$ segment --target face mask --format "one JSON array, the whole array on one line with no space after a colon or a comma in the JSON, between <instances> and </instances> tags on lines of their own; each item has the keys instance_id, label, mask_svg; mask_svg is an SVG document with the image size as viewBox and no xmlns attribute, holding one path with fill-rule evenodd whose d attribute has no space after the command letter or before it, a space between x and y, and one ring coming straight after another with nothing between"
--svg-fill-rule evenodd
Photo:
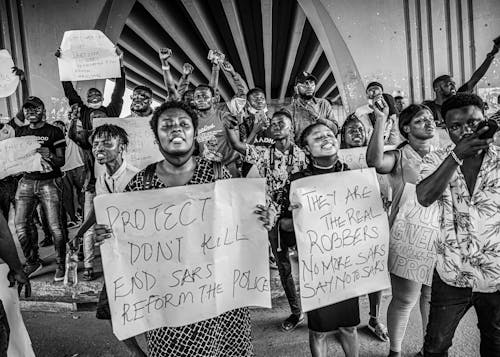
<instances>
[{"instance_id":1,"label":"face mask","mask_svg":"<svg viewBox=\"0 0 500 357\"><path fill-rule=\"evenodd\" d=\"M102 100L101 102L93 103L87 103L87 106L92 109L99 109L102 105Z\"/></svg>"}]
</instances>

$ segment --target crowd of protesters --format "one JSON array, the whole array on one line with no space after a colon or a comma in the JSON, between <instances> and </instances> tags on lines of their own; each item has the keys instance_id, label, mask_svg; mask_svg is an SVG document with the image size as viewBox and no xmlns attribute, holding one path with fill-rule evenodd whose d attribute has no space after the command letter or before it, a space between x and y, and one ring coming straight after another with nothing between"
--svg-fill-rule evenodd
<instances>
[{"instance_id":1,"label":"crowd of protesters","mask_svg":"<svg viewBox=\"0 0 500 357\"><path fill-rule=\"evenodd\" d=\"M265 91L259 88L250 88L229 62L216 51L212 52L212 76L209 83L192 87L189 80L194 67L185 63L179 84L175 82L170 72L171 50L161 49L158 54L169 98L156 109L152 109L153 91L146 86L135 86L131 98L130 117L149 121L163 160L138 171L123 156L129 141L126 130L116 125L93 126L94 118L121 116L125 90L125 70L116 80L110 103L105 107L102 90L90 88L83 99L69 81L61 84L71 107L67 121L47 122L45 104L39 97L29 95L22 69L14 68L22 83L23 103L21 111L7 123L0 124L0 140L33 135L39 138L43 171L0 179L0 255L11 269L10 280L29 286L29 278L41 270L44 263L39 256L39 246L54 246L57 266L53 281L64 280L67 250L79 251L84 264L83 280L93 280L96 243L111 237L111 228L96 223L93 201L96 195L207 183L234 177L244 177L252 170L266 179L267 205L256 210L268 231L270 248L290 307L290 315L283 320L281 329L288 333L305 321L291 267L296 241L289 197L290 183L303 177L350 170L338 157L339 148L367 147L366 162L380 174L389 175L392 195L388 209L389 224L394 221L406 182L416 184L418 201L425 207L437 201L441 204L441 235L436 242L437 262L431 287L391 274L392 296L387 313L387 328L380 320L381 291L369 294L370 308L368 326L376 338L390 343L389 356L401 356L403 341L411 310L419 300L424 340L420 356L447 356L455 330L467 310L473 305L478 315L482 356L500 356L500 233L490 234L483 224L500 227L500 148L488 133L500 114L495 113L485 127L484 102L472 92L498 53L500 43L497 38L492 50L470 80L458 88L450 75L438 76L433 83L435 99L404 105L405 98L385 93L383 83L371 82L366 86L367 104L344 118L336 118L329 100L316 97L317 78L309 72L300 72L294 82L294 95L289 104L280 108L269 108ZM253 356L249 309L241 308L188 326L159 328L146 333L148 353L143 352L134 337L124 341L132 356ZM360 323L359 298L354 298L307 312L311 355L315 357L327 356L327 336L338 330L345 356L359 356L359 344L356 327ZM220 69L226 72L236 91L229 102L221 102L217 86ZM7 223L11 208L15 212L14 224L26 261L24 268L18 259ZM97 318L111 319L105 286L99 297ZM436 140L438 128L446 128L450 142L443 146ZM104 167L101 174L95 176L95 164ZM69 239L68 229L76 230L75 239ZM44 238L39 240L38 225L43 227ZM384 145L393 145L394 149L384 151ZM121 64L123 55L117 48ZM480 209L491 205L492 210Z\"/></svg>"}]
</instances>

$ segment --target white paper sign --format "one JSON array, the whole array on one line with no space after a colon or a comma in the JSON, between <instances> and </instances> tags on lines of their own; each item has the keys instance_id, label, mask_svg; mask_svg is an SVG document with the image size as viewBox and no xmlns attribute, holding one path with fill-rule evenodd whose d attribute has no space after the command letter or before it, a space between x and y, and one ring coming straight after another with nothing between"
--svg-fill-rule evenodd
<instances>
[{"instance_id":1,"label":"white paper sign","mask_svg":"<svg viewBox=\"0 0 500 357\"><path fill-rule=\"evenodd\" d=\"M119 58L112 42L99 30L74 30L72 31L65 31L61 45L61 55L58 59L60 81L80 81L113 78L117 78L121 76Z\"/></svg>"},{"instance_id":2,"label":"white paper sign","mask_svg":"<svg viewBox=\"0 0 500 357\"><path fill-rule=\"evenodd\" d=\"M8 51L5 48L0 51L0 98L7 97L14 93L19 83L19 77L12 72L12 68L14 65L12 58Z\"/></svg>"},{"instance_id":3,"label":"white paper sign","mask_svg":"<svg viewBox=\"0 0 500 357\"><path fill-rule=\"evenodd\" d=\"M41 155L34 151L41 146L36 136L25 136L23 137L19 137L11 138L0 141L0 179L4 178L8 176L24 172L43 171L41 163Z\"/></svg>"},{"instance_id":4,"label":"white paper sign","mask_svg":"<svg viewBox=\"0 0 500 357\"><path fill-rule=\"evenodd\" d=\"M10 330L9 339L9 343L7 353L8 356L34 357L35 355L32 348L31 341L21 315L19 299L17 293L17 287L11 288L8 287L8 282L7 275L9 271L9 268L7 264L0 264L0 299L4 307L9 325Z\"/></svg>"},{"instance_id":5,"label":"white paper sign","mask_svg":"<svg viewBox=\"0 0 500 357\"><path fill-rule=\"evenodd\" d=\"M409 280L415 281L419 283L431 286L433 273L437 259L434 242L441 233L439 222L440 215L439 210L440 208L437 202L428 207L424 207L419 204L416 195L416 186L407 183L401 198L399 210L397 215L391 228L389 262L389 269L391 273Z\"/></svg>"},{"instance_id":6,"label":"white paper sign","mask_svg":"<svg viewBox=\"0 0 500 357\"><path fill-rule=\"evenodd\" d=\"M340 149L338 155L339 161L340 161L348 165L349 169L353 170L367 168L368 166L366 160L366 156L367 146L363 147L359 147L346 149ZM397 146L388 145L384 146L384 151L394 150Z\"/></svg>"},{"instance_id":7,"label":"white paper sign","mask_svg":"<svg viewBox=\"0 0 500 357\"><path fill-rule=\"evenodd\" d=\"M293 211L293 216L299 256L299 270L301 303L304 311L309 311L358 296L388 288L390 283L387 265L389 246L389 229L387 215L383 208L376 176L374 169L365 169L312 176L297 180L292 182L290 198L292 203L299 203L301 207Z\"/></svg>"},{"instance_id":8,"label":"white paper sign","mask_svg":"<svg viewBox=\"0 0 500 357\"><path fill-rule=\"evenodd\" d=\"M209 184L175 187L165 189L103 195L95 199L97 222L109 225L113 230L114 238L107 240L101 247L105 279L111 311L114 333L121 340L155 328L166 326L181 326L212 318L230 310L247 306L271 307L267 233L253 211L256 205L265 203L265 179L231 179Z\"/></svg>"},{"instance_id":9,"label":"white paper sign","mask_svg":"<svg viewBox=\"0 0 500 357\"><path fill-rule=\"evenodd\" d=\"M149 121L150 118L136 117L131 117L129 118L95 118L93 122L94 129L95 128L104 124L112 124L122 127L128 134L129 143L124 156L128 163L139 169L142 169L153 163L163 160L163 157L159 150L156 140L150 126ZM104 172L104 165L100 165L96 162L96 178L100 173Z\"/></svg>"}]
</instances>

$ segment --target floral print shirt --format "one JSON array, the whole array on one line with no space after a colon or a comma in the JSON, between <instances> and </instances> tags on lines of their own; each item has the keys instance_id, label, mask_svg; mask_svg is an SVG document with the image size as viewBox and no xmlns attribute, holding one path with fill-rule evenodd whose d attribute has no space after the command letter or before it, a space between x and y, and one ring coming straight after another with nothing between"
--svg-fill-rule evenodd
<instances>
[{"instance_id":1,"label":"floral print shirt","mask_svg":"<svg viewBox=\"0 0 500 357\"><path fill-rule=\"evenodd\" d=\"M283 199L282 195L284 186L288 183L291 174L301 171L307 166L307 161L305 153L296 145L292 145L285 154L273 146L269 147L258 146L247 144L246 149L245 161L256 166L261 177L266 178L266 193L271 202L275 207L277 212L280 212L280 207Z\"/></svg>"},{"instance_id":2,"label":"floral print shirt","mask_svg":"<svg viewBox=\"0 0 500 357\"><path fill-rule=\"evenodd\" d=\"M463 175L460 169L456 170L442 196L438 202L441 209L441 234L435 243L438 259L436 268L442 280L451 286L472 288L476 292L490 293L500 289L500 147L490 145L480 168L472 196L471 198ZM452 151L453 145L430 153L423 160L420 171L419 182L435 171Z\"/></svg>"}]
</instances>

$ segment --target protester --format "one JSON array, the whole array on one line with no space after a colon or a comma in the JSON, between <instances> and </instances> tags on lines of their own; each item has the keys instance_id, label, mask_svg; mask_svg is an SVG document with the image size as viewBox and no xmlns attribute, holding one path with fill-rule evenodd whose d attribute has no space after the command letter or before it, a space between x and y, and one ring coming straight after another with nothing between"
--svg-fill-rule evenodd
<instances>
[{"instance_id":1,"label":"protester","mask_svg":"<svg viewBox=\"0 0 500 357\"><path fill-rule=\"evenodd\" d=\"M396 107L394 99L391 95L383 92L383 86L378 82L372 82L367 85L366 92L368 104L359 108L355 112L356 115L365 127L368 140L369 140L374 129L375 121L375 116L373 107L377 105L377 103L384 103L388 106L389 112L389 116L385 123L384 134L384 143L387 145L396 145L400 143L400 134L398 128L398 117L399 113Z\"/></svg>"},{"instance_id":2,"label":"protester","mask_svg":"<svg viewBox=\"0 0 500 357\"><path fill-rule=\"evenodd\" d=\"M125 189L125 192L207 183L231 177L229 171L218 162L211 162L202 157L193 156L195 149L195 138L198 125L197 114L186 104L179 102L166 102L156 109L150 122L151 127L158 142L159 148L165 159L157 163L152 164L134 176ZM153 357L170 355L175 356L200 356L217 355L218 357L249 356L253 355L253 347L251 341L251 326L248 308L239 308L222 314L216 317L180 327L165 327L152 330L146 333L149 356ZM106 294L101 294L97 313L102 317L109 316L109 306L107 301ZM263 223L268 229L273 219L269 210L261 207L257 210ZM102 225L96 225L96 233L99 241L110 237L112 232L109 227ZM181 344L178 339L183 339Z\"/></svg>"},{"instance_id":3,"label":"protester","mask_svg":"<svg viewBox=\"0 0 500 357\"><path fill-rule=\"evenodd\" d=\"M435 100L427 100L422 103L430 108L436 121L436 126L445 127L445 121L441 114L441 107L445 100L446 100L457 93L471 93L476 85L487 72L500 48L500 36L494 40L493 48L486 56L486 58L480 66L472 75L470 79L457 90L455 81L451 75L442 75L434 79L433 84L433 89L435 93Z\"/></svg>"},{"instance_id":4,"label":"protester","mask_svg":"<svg viewBox=\"0 0 500 357\"><path fill-rule=\"evenodd\" d=\"M292 144L292 124L290 114L286 111L276 111L273 116L269 127L274 144L268 147L254 145L240 141L238 130L228 129L228 136L233 147L244 156L244 161L256 166L261 176L266 178L266 187L267 195L275 207L277 212L281 212L281 205L283 201L283 188L289 181L290 175L306 168L306 158L304 152L296 145ZM276 260L281 282L290 306L291 314L281 325L282 331L292 331L305 319L300 306L300 301L293 278L289 253L289 247L295 246L295 235L281 231L279 225L275 225L269 233L269 238L273 254ZM254 126L254 131L258 130Z\"/></svg>"},{"instance_id":5,"label":"protester","mask_svg":"<svg viewBox=\"0 0 500 357\"><path fill-rule=\"evenodd\" d=\"M38 242L33 240L34 235L30 233L30 222L37 204L41 204L48 220L50 231L53 238L56 252L56 260L57 266L54 278L55 281L63 281L66 247L65 236L62 225L62 175L60 168L65 164L65 150L66 144L64 135L60 129L47 123L43 119L45 115L45 105L38 97L27 97L22 107L25 118L29 120L30 125L18 128L16 132L16 137L29 136L33 135L40 139L41 147L36 150L41 155L43 171L25 173L19 183L16 194L16 211L15 222L16 230L26 258L25 272L29 276L41 269L38 253Z\"/></svg>"},{"instance_id":6,"label":"protester","mask_svg":"<svg viewBox=\"0 0 500 357\"><path fill-rule=\"evenodd\" d=\"M395 96L394 97L395 105L398 112L401 113L402 111L406 106L404 97L401 95L397 95Z\"/></svg>"},{"instance_id":7,"label":"protester","mask_svg":"<svg viewBox=\"0 0 500 357\"><path fill-rule=\"evenodd\" d=\"M131 97L132 102L130 107L131 113L128 117L143 117L149 119L151 118L153 112L153 108L151 107L152 101L153 93L152 89L146 86L139 85L134 88Z\"/></svg>"},{"instance_id":8,"label":"protester","mask_svg":"<svg viewBox=\"0 0 500 357\"><path fill-rule=\"evenodd\" d=\"M190 77L193 71L194 71L194 67L189 63L184 63L182 69L182 74L177 85L177 90L180 97L182 101L192 106L193 95L194 91L190 89Z\"/></svg>"},{"instance_id":9,"label":"protester","mask_svg":"<svg viewBox=\"0 0 500 357\"><path fill-rule=\"evenodd\" d=\"M358 297L347 300L317 309L308 312L309 341L312 357L327 357L327 337L338 328L340 341L346 357L357 357L359 353L359 343L356 326L360 323ZM321 122L317 122L310 125L303 130L300 140L300 144L310 160L309 167L291 176L291 181L310 176L350 170L345 163L341 163L338 159L339 144L334 131L329 127ZM289 200L290 184L285 185L283 208L279 223L282 229L289 232L293 231L293 223L291 210L298 207L291 206Z\"/></svg>"},{"instance_id":10,"label":"protester","mask_svg":"<svg viewBox=\"0 0 500 357\"><path fill-rule=\"evenodd\" d=\"M18 293L20 294L24 286L25 289L25 297L27 298L31 296L31 286L27 276L23 270L23 267L19 259L12 235L9 229L7 221L4 218L3 212L0 212L0 237L0 259L7 264L10 270L8 274L9 287L13 287L17 284ZM8 357L7 351L9 346L10 332L9 322L2 302L0 299L0 357ZM2 280L1 284L6 284Z\"/></svg>"},{"instance_id":11,"label":"protester","mask_svg":"<svg viewBox=\"0 0 500 357\"><path fill-rule=\"evenodd\" d=\"M353 112L346 119L341 129L341 142L340 147L346 149L358 147L363 147L367 145L366 131L363 124ZM370 317L368 325L369 330L378 338L384 342L388 340L388 335L387 328L379 320L380 306L382 298L382 291L369 293L369 306L370 304L369 313Z\"/></svg>"},{"instance_id":12,"label":"protester","mask_svg":"<svg viewBox=\"0 0 500 357\"><path fill-rule=\"evenodd\" d=\"M317 80L315 76L310 73L303 71L296 78L294 87L295 95L290 105L285 108L291 113L294 127L294 138L295 142L299 142L302 131L311 124L317 122L322 123L331 129L337 134L339 127L334 115L331 104L325 99L315 97Z\"/></svg>"},{"instance_id":13,"label":"protester","mask_svg":"<svg viewBox=\"0 0 500 357\"><path fill-rule=\"evenodd\" d=\"M498 123L500 123L500 108L499 110L492 114L489 118L490 119L494 120ZM500 95L498 95L497 99L497 103L500 107Z\"/></svg>"},{"instance_id":14,"label":"protester","mask_svg":"<svg viewBox=\"0 0 500 357\"><path fill-rule=\"evenodd\" d=\"M437 200L441 207L441 234L436 241L437 263L433 277L430 314L424 344L424 356L447 356L456 329L463 316L473 306L476 311L481 339L480 350L481 356L500 356L500 295L498 290L500 285L500 257L497 246L500 244L498 207L500 206L499 183L500 167L498 163L500 148L491 144L492 138L480 138L488 131L488 127L477 128L484 120L482 101L477 95L460 93L443 102L441 112L453 145L432 152L425 157L421 166L419 180L416 191L419 203L427 207Z\"/></svg>"},{"instance_id":15,"label":"protester","mask_svg":"<svg viewBox=\"0 0 500 357\"><path fill-rule=\"evenodd\" d=\"M389 174L393 197L389 222L391 226L399 210L399 205L406 183L415 184L423 158L434 149L431 142L435 134L435 125L431 111L426 106L418 104L411 104L399 114L399 129L405 140L397 149L384 152L383 130L389 109L385 108L383 112L375 108L376 121L373 134L369 143L367 154L367 162L370 167L375 167L379 174ZM390 357L401 356L401 348L411 311L419 298L422 327L424 334L428 319L431 287L420 283L391 274L392 296L387 313L387 319L390 344Z\"/></svg>"}]
</instances>

